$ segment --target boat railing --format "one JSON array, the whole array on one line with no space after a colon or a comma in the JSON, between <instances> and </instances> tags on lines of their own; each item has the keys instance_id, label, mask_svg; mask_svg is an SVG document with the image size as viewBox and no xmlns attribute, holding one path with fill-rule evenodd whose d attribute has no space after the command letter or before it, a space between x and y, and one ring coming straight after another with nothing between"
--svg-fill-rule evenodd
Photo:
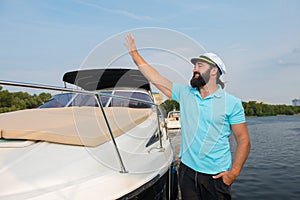
<instances>
[{"instance_id":1,"label":"boat railing","mask_svg":"<svg viewBox=\"0 0 300 200\"><path fill-rule=\"evenodd\" d=\"M110 136L114 146L120 165L121 170L119 171L122 173L127 173L125 166L123 161L117 144L109 122L102 103L101 98L102 97L106 97L122 99L127 100L134 101L147 104L154 106L155 106L157 115L158 131L159 145L158 149L161 151L165 150L164 149L162 145L162 132L159 119L159 113L163 113L162 112L159 106L153 102L148 101L135 98L116 95L112 94L102 93L98 91L91 91L75 89L63 87L54 86L38 84L21 82L2 80L0 80L0 85L29 88L34 89L40 89L56 91L74 93L87 94L91 95L95 95L97 99L99 102L99 106L103 115L106 125L109 131Z\"/></svg>"}]
</instances>

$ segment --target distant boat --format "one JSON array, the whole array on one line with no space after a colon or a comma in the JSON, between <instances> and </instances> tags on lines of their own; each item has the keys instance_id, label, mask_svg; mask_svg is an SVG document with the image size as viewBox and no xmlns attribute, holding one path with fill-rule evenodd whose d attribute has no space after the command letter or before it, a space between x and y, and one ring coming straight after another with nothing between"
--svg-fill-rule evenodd
<instances>
[{"instance_id":1,"label":"distant boat","mask_svg":"<svg viewBox=\"0 0 300 200\"><path fill-rule=\"evenodd\" d=\"M181 128L180 119L180 111L170 111L167 116L166 121L166 125L168 129L179 129Z\"/></svg>"},{"instance_id":2,"label":"distant boat","mask_svg":"<svg viewBox=\"0 0 300 200\"><path fill-rule=\"evenodd\" d=\"M166 199L168 195L169 170L173 160L173 152L165 129L160 126L159 119L159 107L154 103L149 83L138 70L120 69L99 69L95 70L82 70L65 73L63 80L83 89L78 90L33 84L27 84L5 81L0 81L0 85L6 85L47 89L68 92L56 95L43 105L38 108L0 114L0 199L13 200L62 200L135 199Z\"/></svg>"}]
</instances>

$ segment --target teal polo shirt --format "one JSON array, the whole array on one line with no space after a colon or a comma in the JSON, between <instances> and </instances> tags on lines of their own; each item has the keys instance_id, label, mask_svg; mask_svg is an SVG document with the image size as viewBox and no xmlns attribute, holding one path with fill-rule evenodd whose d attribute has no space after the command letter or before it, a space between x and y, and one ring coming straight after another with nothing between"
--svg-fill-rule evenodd
<instances>
[{"instance_id":1,"label":"teal polo shirt","mask_svg":"<svg viewBox=\"0 0 300 200\"><path fill-rule=\"evenodd\" d=\"M181 133L180 156L183 163L196 171L208 174L216 174L231 169L232 163L232 159L230 150L229 137L231 133L230 125L244 123L245 119L244 111L241 100L227 93L218 85L219 89L214 93L202 99L198 90L189 86L174 83L172 89L172 99L177 101L180 105L180 110L181 116L180 120L181 124Z\"/></svg>"}]
</instances>

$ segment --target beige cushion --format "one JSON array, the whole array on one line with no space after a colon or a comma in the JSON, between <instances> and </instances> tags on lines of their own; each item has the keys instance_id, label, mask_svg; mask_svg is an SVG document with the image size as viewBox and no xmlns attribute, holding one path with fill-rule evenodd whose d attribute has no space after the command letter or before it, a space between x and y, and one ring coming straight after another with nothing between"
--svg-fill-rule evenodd
<instances>
[{"instance_id":1,"label":"beige cushion","mask_svg":"<svg viewBox=\"0 0 300 200\"><path fill-rule=\"evenodd\" d=\"M18 139L39 140L57 143L88 146L97 146L111 139L110 135L100 108L96 107L70 107L68 108L56 108L32 109L0 114L0 129L2 129L2 137L8 139ZM147 119L151 113L151 109L139 109L119 107L104 108L113 133L115 137L116 137L133 128Z\"/></svg>"}]
</instances>

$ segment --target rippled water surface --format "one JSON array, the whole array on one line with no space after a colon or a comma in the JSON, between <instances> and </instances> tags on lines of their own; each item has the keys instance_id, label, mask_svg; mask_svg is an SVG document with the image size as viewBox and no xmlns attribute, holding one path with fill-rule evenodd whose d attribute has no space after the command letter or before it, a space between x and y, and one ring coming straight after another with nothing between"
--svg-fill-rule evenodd
<instances>
[{"instance_id":1,"label":"rippled water surface","mask_svg":"<svg viewBox=\"0 0 300 200\"><path fill-rule=\"evenodd\" d=\"M300 115L295 116L287 116L265 117L247 118L247 122L252 144L250 155L240 175L232 186L232 190L233 198L239 200L253 200L251 199L260 200L268 199L273 200L281 200L300 199ZM180 130L179 132L171 132L170 135L176 153L179 153L180 134ZM232 149L235 150L235 143L233 138L231 138Z\"/></svg>"}]
</instances>

